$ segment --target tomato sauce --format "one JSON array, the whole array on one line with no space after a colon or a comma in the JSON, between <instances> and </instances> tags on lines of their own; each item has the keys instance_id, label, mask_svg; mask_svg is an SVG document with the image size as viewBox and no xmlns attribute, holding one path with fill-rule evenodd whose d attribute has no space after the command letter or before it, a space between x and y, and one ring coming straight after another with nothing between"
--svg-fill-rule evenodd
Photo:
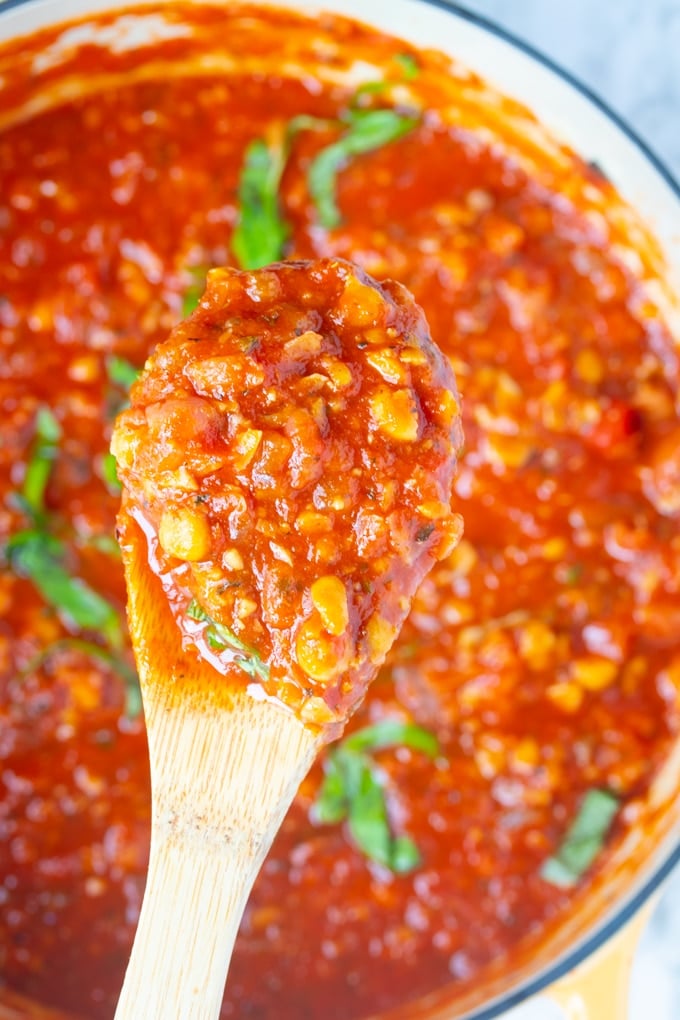
<instances>
[{"instance_id":1,"label":"tomato sauce","mask_svg":"<svg viewBox=\"0 0 680 1020\"><path fill-rule=\"evenodd\" d=\"M451 359L462 395L466 446L454 490L467 525L464 541L423 583L404 631L352 726L353 733L388 719L416 725L437 737L435 756L406 744L373 749L393 833L411 837L420 856L404 871L391 870L362 854L347 825L321 821L316 807L328 760L307 778L255 885L233 959L222 1017L358 1019L453 983L463 991L482 985L490 966L506 967L566 917L631 824L678 731L680 678L679 625L677 349L637 276L609 242L616 231L515 156L443 116L463 78L438 87L441 59L418 53L404 106L418 123L402 136L345 161L336 176L339 223L323 228L310 195L308 169L315 156L334 141L357 88L311 73L299 80L248 69L154 76L152 47L117 57L130 79L97 81L92 70L110 58L84 45L69 70L90 73L88 90L5 126L0 136L0 396L2 418L0 523L6 565L0 580L0 968L7 988L89 1020L112 1017L143 891L149 827L147 751L123 628L124 584L112 537L120 494L106 457L113 418L127 398L112 356L138 367L182 316L182 298L209 266L235 263L230 241L239 216L239 180L246 148L302 114L331 122L294 138L278 194L289 229L287 257L350 257L375 277L400 279L425 310L435 340ZM234 53L255 53L291 32L332 32L339 48L372 56L392 79L404 44L343 21L318 23L250 9L234 27ZM588 791L608 790L621 805L598 860L568 889L545 879L545 863L558 853ZM565 178L615 198L599 174L567 152ZM35 87L23 66L4 88L7 107ZM396 92L366 94L359 102L398 105L406 83ZM195 44L179 34L164 45L177 60ZM192 15L208 31L229 15L212 10ZM32 467L37 461L50 467L44 489ZM326 70L335 58L317 48Z\"/></svg>"},{"instance_id":2,"label":"tomato sauce","mask_svg":"<svg viewBox=\"0 0 680 1020\"><path fill-rule=\"evenodd\" d=\"M462 522L450 509L452 482L462 438L458 395L450 365L432 342L422 313L400 284L379 284L341 259L278 263L250 273L227 268L211 270L199 307L153 352L115 425L112 447L125 493L118 534L123 552L131 516L148 536L148 563L158 575L185 640L216 667L214 692L258 688L326 737L339 736L384 660L407 614L417 588L434 563L449 556L461 534Z\"/></svg>"}]
</instances>

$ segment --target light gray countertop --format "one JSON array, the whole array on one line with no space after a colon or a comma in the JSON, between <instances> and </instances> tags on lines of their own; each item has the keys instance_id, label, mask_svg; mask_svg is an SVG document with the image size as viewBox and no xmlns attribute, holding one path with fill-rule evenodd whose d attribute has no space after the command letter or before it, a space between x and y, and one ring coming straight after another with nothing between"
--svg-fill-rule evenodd
<instances>
[{"instance_id":1,"label":"light gray countertop","mask_svg":"<svg viewBox=\"0 0 680 1020\"><path fill-rule=\"evenodd\" d=\"M527 41L575 75L601 97L634 128L673 173L680 180L680 0L571 0L567 3L548 0L461 0L461 5L497 23ZM675 872L667 886L663 898L645 934L636 957L631 992L631 1020L680 1020L680 869ZM561 1015L542 1000L514 1010L507 1020L550 1020ZM615 1020L610 1015L586 1020Z\"/></svg>"}]
</instances>

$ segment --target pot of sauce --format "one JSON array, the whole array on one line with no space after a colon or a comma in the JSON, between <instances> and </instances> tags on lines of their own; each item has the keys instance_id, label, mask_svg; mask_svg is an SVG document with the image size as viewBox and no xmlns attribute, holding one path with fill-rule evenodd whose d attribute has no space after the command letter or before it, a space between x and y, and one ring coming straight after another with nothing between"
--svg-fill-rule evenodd
<instances>
[{"instance_id":1,"label":"pot of sauce","mask_svg":"<svg viewBox=\"0 0 680 1020\"><path fill-rule=\"evenodd\" d=\"M6 492L34 495L30 525L54 505L79 531L69 555L91 587L112 566L104 539L116 491L106 473L101 422L108 404L125 399L121 376L177 317L205 262L228 262L244 144L252 135L238 109L259 124L271 153L279 125L300 113L316 117L281 185L296 252L323 247L408 283L424 305L439 343L455 326L454 365L469 405L468 460L458 487L474 493L475 477L484 477L486 519L468 515L468 539L449 576L426 588L388 685L356 724L364 729L405 713L448 745L436 768L457 778L449 787L407 743L382 765L396 787L415 771L416 805L390 792L394 826L414 830L421 867L400 874L356 853L338 829L325 843L317 809L321 777L303 790L280 854L267 867L232 981L243 1015L268 1016L247 979L247 954L266 952L290 976L274 902L277 871L287 870L286 908L307 912L329 884L342 888L344 900L322 905L321 961L302 945L291 1015L490 1019L545 988L569 1007L612 1016L611 977L630 950L631 920L652 897L680 855L677 803L680 660L672 639L678 534L672 447L677 411L680 203L677 186L646 148L594 98L527 48L455 7L425 2L324 4L337 15L360 18L385 35L326 18L302 25L291 13L315 9L306 3L247 10L149 5L117 13L115 2L7 4L0 15L4 200L8 302L1 306L4 344L29 335L51 371L12 352L5 404L11 462L33 464L40 441L60 466L41 492L8 463ZM14 554L18 585L7 613L14 657L2 696L5 824L3 988L0 1016L106 1016L105 975L113 954L108 909L120 927L134 923L144 866L146 783L141 725L111 661L119 638L101 641L91 634L114 626L104 610L84 634L44 588L36 601L30 562ZM310 214L303 181L325 131L343 89L353 109L385 108L417 121L420 143L434 144L428 170L405 137L353 167L336 196L344 221L320 226ZM540 878L546 861L556 861L589 793L605 788L616 801L617 820L600 864L566 891ZM591 481L567 524L552 517L547 529L520 495L512 528L502 523L520 484L546 505L561 464L517 432L526 399L560 454L579 457L585 434L590 458L569 477L571 486L601 470L605 488ZM423 641L437 642L442 617L455 640L453 701L444 698L435 655L422 659ZM642 322L646 370L630 389L605 378L639 341ZM397 967L364 1002L356 959L368 955ZM74 955L86 947L91 932L87 971L94 973L89 1008L79 998ZM462 869L475 880L447 905L437 886ZM57 374L65 380L55 421L36 426L37 408L50 408ZM439 874L427 861L441 843L464 848ZM26 507L10 502L9 534L27 530ZM497 712L523 689L525 722ZM390 925L375 931L364 905L377 900ZM328 987L306 1001L304 974L314 971ZM519 384L511 347L519 336L527 363ZM123 751L113 781L104 758L112 742ZM103 592L120 609L123 587L110 579ZM640 487L656 516L640 525ZM603 595L614 582L627 596L612 607ZM632 479L622 487L611 482L624 463ZM276 1002L275 969L261 979ZM172 95L176 131L158 122L167 116ZM89 158L69 173L81 142ZM223 85L250 81L245 97ZM504 586L511 597L494 596L492 575ZM478 614L466 615L471 592L477 591ZM42 826L22 827L25 816L44 818ZM77 750L82 725L90 751ZM126 934L115 950L124 964ZM602 513L608 497L622 509ZM538 601L525 593L547 584Z\"/></svg>"}]
</instances>

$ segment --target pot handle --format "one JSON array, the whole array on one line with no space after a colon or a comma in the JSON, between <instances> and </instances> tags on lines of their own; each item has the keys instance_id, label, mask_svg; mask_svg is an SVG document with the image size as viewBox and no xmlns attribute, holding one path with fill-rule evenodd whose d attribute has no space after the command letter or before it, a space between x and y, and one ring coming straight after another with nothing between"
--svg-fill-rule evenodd
<instances>
[{"instance_id":1,"label":"pot handle","mask_svg":"<svg viewBox=\"0 0 680 1020\"><path fill-rule=\"evenodd\" d=\"M652 902L648 902L618 933L578 966L575 970L560 979L542 994L560 1006L567 1020L628 1020L629 982L633 959L639 940L656 904L655 897Z\"/></svg>"}]
</instances>

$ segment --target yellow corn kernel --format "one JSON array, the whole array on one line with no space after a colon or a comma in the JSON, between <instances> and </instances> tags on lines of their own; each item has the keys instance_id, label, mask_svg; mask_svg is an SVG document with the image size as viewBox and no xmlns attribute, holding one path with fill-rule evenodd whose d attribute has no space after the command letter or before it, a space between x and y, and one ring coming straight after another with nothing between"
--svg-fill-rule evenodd
<instances>
[{"instance_id":1,"label":"yellow corn kernel","mask_svg":"<svg viewBox=\"0 0 680 1020\"><path fill-rule=\"evenodd\" d=\"M446 427L450 426L454 420L460 413L460 408L456 398L449 390L443 390L440 395L438 406L435 413L438 423Z\"/></svg>"},{"instance_id":2,"label":"yellow corn kernel","mask_svg":"<svg viewBox=\"0 0 680 1020\"><path fill-rule=\"evenodd\" d=\"M317 539L314 545L315 561L319 563L324 563L328 564L333 563L338 559L339 555L337 540L331 534Z\"/></svg>"},{"instance_id":3,"label":"yellow corn kernel","mask_svg":"<svg viewBox=\"0 0 680 1020\"><path fill-rule=\"evenodd\" d=\"M543 558L551 562L555 562L563 559L567 552L567 543L565 539L561 537L554 537L547 540L542 547L542 552Z\"/></svg>"},{"instance_id":4,"label":"yellow corn kernel","mask_svg":"<svg viewBox=\"0 0 680 1020\"><path fill-rule=\"evenodd\" d=\"M574 713L581 707L584 696L583 689L574 683L564 682L558 682L547 688L547 696L558 708L567 713Z\"/></svg>"},{"instance_id":5,"label":"yellow corn kernel","mask_svg":"<svg viewBox=\"0 0 680 1020\"><path fill-rule=\"evenodd\" d=\"M453 514L446 520L438 523L437 529L439 536L438 540L435 546L429 551L439 562L446 559L453 553L461 538L463 533L463 517L459 514Z\"/></svg>"},{"instance_id":6,"label":"yellow corn kernel","mask_svg":"<svg viewBox=\"0 0 680 1020\"><path fill-rule=\"evenodd\" d=\"M523 438L515 436L507 436L495 433L485 436L484 449L488 462L501 469L510 468L520 468L526 464L534 452L534 447Z\"/></svg>"},{"instance_id":7,"label":"yellow corn kernel","mask_svg":"<svg viewBox=\"0 0 680 1020\"><path fill-rule=\"evenodd\" d=\"M393 508L396 500L398 489L396 482L393 479L382 483L377 492L377 505L386 513Z\"/></svg>"},{"instance_id":8,"label":"yellow corn kernel","mask_svg":"<svg viewBox=\"0 0 680 1020\"><path fill-rule=\"evenodd\" d=\"M322 364L330 379L334 390L341 390L350 386L353 381L353 377L352 372L348 365L336 358L327 357L323 359Z\"/></svg>"},{"instance_id":9,"label":"yellow corn kernel","mask_svg":"<svg viewBox=\"0 0 680 1020\"><path fill-rule=\"evenodd\" d=\"M530 771L538 766L540 759L540 748L538 742L529 736L520 741L511 753L511 757L512 765L519 771Z\"/></svg>"},{"instance_id":10,"label":"yellow corn kernel","mask_svg":"<svg viewBox=\"0 0 680 1020\"><path fill-rule=\"evenodd\" d=\"M117 427L113 432L110 445L111 452L119 467L123 469L131 469L142 444L141 432L134 426L138 423L132 421L134 412L127 410L119 420Z\"/></svg>"},{"instance_id":11,"label":"yellow corn kernel","mask_svg":"<svg viewBox=\"0 0 680 1020\"><path fill-rule=\"evenodd\" d=\"M204 561L192 563L191 568L191 573L197 583L205 588L209 587L211 582L219 582L223 581L223 573L222 569L218 563L211 561Z\"/></svg>"},{"instance_id":12,"label":"yellow corn kernel","mask_svg":"<svg viewBox=\"0 0 680 1020\"><path fill-rule=\"evenodd\" d=\"M319 697L312 697L305 701L299 709L299 715L303 722L317 726L322 726L335 720L336 716L332 709Z\"/></svg>"},{"instance_id":13,"label":"yellow corn kernel","mask_svg":"<svg viewBox=\"0 0 680 1020\"><path fill-rule=\"evenodd\" d=\"M70 690L72 701L78 709L85 711L90 711L98 707L101 703L102 693L97 683L92 683L88 678L70 685Z\"/></svg>"},{"instance_id":14,"label":"yellow corn kernel","mask_svg":"<svg viewBox=\"0 0 680 1020\"><path fill-rule=\"evenodd\" d=\"M236 548L230 548L225 551L222 556L222 564L226 569L238 571L243 569L244 563L242 556Z\"/></svg>"},{"instance_id":15,"label":"yellow corn kernel","mask_svg":"<svg viewBox=\"0 0 680 1020\"><path fill-rule=\"evenodd\" d=\"M401 362L393 350L386 348L369 351L365 356L366 360L381 376L386 382L394 384L408 384L409 380L409 374L406 368Z\"/></svg>"},{"instance_id":16,"label":"yellow corn kernel","mask_svg":"<svg viewBox=\"0 0 680 1020\"><path fill-rule=\"evenodd\" d=\"M504 770L506 763L506 749L497 741L490 738L485 745L477 748L473 752L475 762L480 773L485 779L489 780L494 779L498 774Z\"/></svg>"},{"instance_id":17,"label":"yellow corn kernel","mask_svg":"<svg viewBox=\"0 0 680 1020\"><path fill-rule=\"evenodd\" d=\"M211 546L211 538L209 525L206 515L197 508L187 507L175 507L164 510L160 522L158 534L160 545L167 554L189 562L199 561L208 558Z\"/></svg>"},{"instance_id":18,"label":"yellow corn kernel","mask_svg":"<svg viewBox=\"0 0 680 1020\"><path fill-rule=\"evenodd\" d=\"M295 523L295 529L302 534L307 535L311 535L325 533L332 531L332 520L327 516L321 513L314 511L303 511L297 517Z\"/></svg>"},{"instance_id":19,"label":"yellow corn kernel","mask_svg":"<svg viewBox=\"0 0 680 1020\"><path fill-rule=\"evenodd\" d=\"M158 478L157 485L159 489L177 489L187 492L197 492L199 488L198 484L193 474L187 469L185 465L181 465L178 469L165 471L160 474Z\"/></svg>"},{"instance_id":20,"label":"yellow corn kernel","mask_svg":"<svg viewBox=\"0 0 680 1020\"><path fill-rule=\"evenodd\" d=\"M251 461L255 455L260 445L263 434L262 430L248 428L239 433L236 437L232 447L233 456L232 459L234 467L236 471L243 471Z\"/></svg>"},{"instance_id":21,"label":"yellow corn kernel","mask_svg":"<svg viewBox=\"0 0 680 1020\"><path fill-rule=\"evenodd\" d=\"M284 344L284 352L290 358L303 360L308 357L318 354L321 350L323 339L322 335L316 332L309 330L291 339Z\"/></svg>"},{"instance_id":22,"label":"yellow corn kernel","mask_svg":"<svg viewBox=\"0 0 680 1020\"><path fill-rule=\"evenodd\" d=\"M75 382L87 383L91 383L97 380L100 374L100 360L94 355L82 355L73 359L68 367L68 377Z\"/></svg>"},{"instance_id":23,"label":"yellow corn kernel","mask_svg":"<svg viewBox=\"0 0 680 1020\"><path fill-rule=\"evenodd\" d=\"M377 325L383 317L385 302L382 296L375 288L363 283L354 276L349 276L344 289L336 303L333 317L338 318L346 325L359 328Z\"/></svg>"},{"instance_id":24,"label":"yellow corn kernel","mask_svg":"<svg viewBox=\"0 0 680 1020\"><path fill-rule=\"evenodd\" d=\"M450 564L451 568L460 576L467 576L475 566L479 558L477 553L473 544L466 540L462 539L452 553Z\"/></svg>"},{"instance_id":25,"label":"yellow corn kernel","mask_svg":"<svg viewBox=\"0 0 680 1020\"><path fill-rule=\"evenodd\" d=\"M433 500L418 505L417 510L422 516L430 520L440 520L449 516L451 511L449 505L442 501Z\"/></svg>"},{"instance_id":26,"label":"yellow corn kernel","mask_svg":"<svg viewBox=\"0 0 680 1020\"><path fill-rule=\"evenodd\" d=\"M250 616L257 610L258 606L257 602L247 597L240 597L235 600L234 609L235 615L242 620Z\"/></svg>"},{"instance_id":27,"label":"yellow corn kernel","mask_svg":"<svg viewBox=\"0 0 680 1020\"><path fill-rule=\"evenodd\" d=\"M366 635L368 650L368 655L371 662L376 665L383 662L393 643L396 635L396 629L382 616L375 614L368 621L366 628Z\"/></svg>"},{"instance_id":28,"label":"yellow corn kernel","mask_svg":"<svg viewBox=\"0 0 680 1020\"><path fill-rule=\"evenodd\" d=\"M417 440L420 428L418 408L414 392L410 389L404 389L392 390L385 386L379 386L370 398L370 411L374 423L380 431L397 441L408 442Z\"/></svg>"},{"instance_id":29,"label":"yellow corn kernel","mask_svg":"<svg viewBox=\"0 0 680 1020\"><path fill-rule=\"evenodd\" d=\"M601 656L592 655L573 660L571 667L571 674L574 681L581 687L590 691L600 691L610 686L615 680L620 667L614 662Z\"/></svg>"},{"instance_id":30,"label":"yellow corn kernel","mask_svg":"<svg viewBox=\"0 0 680 1020\"><path fill-rule=\"evenodd\" d=\"M328 634L324 629L320 615L315 614L302 623L297 633L295 645L297 661L304 673L314 680L321 682L328 681L344 671L349 660L349 644L341 639Z\"/></svg>"},{"instance_id":31,"label":"yellow corn kernel","mask_svg":"<svg viewBox=\"0 0 680 1020\"><path fill-rule=\"evenodd\" d=\"M600 355L595 351L591 349L583 349L576 356L574 362L574 369L576 374L585 382L595 385L599 384L604 379L606 371L604 362Z\"/></svg>"},{"instance_id":32,"label":"yellow corn kernel","mask_svg":"<svg viewBox=\"0 0 680 1020\"><path fill-rule=\"evenodd\" d=\"M401 349L398 356L400 361L407 365L412 365L421 366L426 364L427 359L425 353L417 346L409 346Z\"/></svg>"},{"instance_id":33,"label":"yellow corn kernel","mask_svg":"<svg viewBox=\"0 0 680 1020\"><path fill-rule=\"evenodd\" d=\"M519 630L518 637L519 654L532 669L541 669L547 666L556 644L556 636L553 630L540 619L530 620Z\"/></svg>"},{"instance_id":34,"label":"yellow corn kernel","mask_svg":"<svg viewBox=\"0 0 680 1020\"><path fill-rule=\"evenodd\" d=\"M340 578L334 575L326 575L319 578L311 585L310 592L312 603L319 613L325 629L332 635L338 636L344 633L348 626L349 620L349 614L346 587Z\"/></svg>"}]
</instances>

